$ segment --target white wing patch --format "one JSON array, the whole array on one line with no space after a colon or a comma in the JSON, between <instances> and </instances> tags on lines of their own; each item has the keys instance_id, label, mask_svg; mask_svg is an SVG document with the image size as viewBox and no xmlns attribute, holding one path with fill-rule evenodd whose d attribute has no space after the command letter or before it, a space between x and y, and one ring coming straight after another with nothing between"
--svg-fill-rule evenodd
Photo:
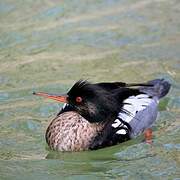
<instances>
[{"instance_id":1,"label":"white wing patch","mask_svg":"<svg viewBox=\"0 0 180 180\"><path fill-rule=\"evenodd\" d=\"M112 125L112 127L116 128L120 126L122 124L119 119L116 119Z\"/></svg>"},{"instance_id":2,"label":"white wing patch","mask_svg":"<svg viewBox=\"0 0 180 180\"><path fill-rule=\"evenodd\" d=\"M149 95L143 94L142 94L135 96L131 96L123 101L124 105L122 108L127 112L120 112L118 115L119 118L128 123L131 121L136 114L136 113L145 109L148 105L152 103L153 99L148 96ZM130 114L127 113L129 112Z\"/></svg>"},{"instance_id":3,"label":"white wing patch","mask_svg":"<svg viewBox=\"0 0 180 180\"><path fill-rule=\"evenodd\" d=\"M127 133L125 129L121 129L117 131L116 134L126 135L125 134Z\"/></svg>"},{"instance_id":4,"label":"white wing patch","mask_svg":"<svg viewBox=\"0 0 180 180\"><path fill-rule=\"evenodd\" d=\"M124 130L128 127L122 123L119 119L123 119L122 120L128 123L133 119L138 112L144 110L148 105L152 103L153 99L147 95L145 94L141 94L136 96L131 96L123 101L124 106L122 107L124 111L125 112L120 112L118 115L118 119L116 119L112 125L112 127L117 128L121 128L115 133L118 134L125 135L127 133L126 130ZM124 127L125 129L123 129Z\"/></svg>"}]
</instances>

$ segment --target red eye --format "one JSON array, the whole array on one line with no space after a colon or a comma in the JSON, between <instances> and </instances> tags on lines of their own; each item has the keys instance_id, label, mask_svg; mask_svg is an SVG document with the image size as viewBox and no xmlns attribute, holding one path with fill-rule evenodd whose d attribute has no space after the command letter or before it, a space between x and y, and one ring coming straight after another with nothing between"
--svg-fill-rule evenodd
<instances>
[{"instance_id":1,"label":"red eye","mask_svg":"<svg viewBox=\"0 0 180 180\"><path fill-rule=\"evenodd\" d=\"M76 97L76 102L78 103L82 102L82 98L80 97Z\"/></svg>"}]
</instances>

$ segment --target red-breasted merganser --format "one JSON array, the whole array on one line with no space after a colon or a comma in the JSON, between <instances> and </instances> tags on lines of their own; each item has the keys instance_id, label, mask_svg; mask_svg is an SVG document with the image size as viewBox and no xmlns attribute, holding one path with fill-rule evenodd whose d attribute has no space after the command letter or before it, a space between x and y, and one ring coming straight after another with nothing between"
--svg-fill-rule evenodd
<instances>
[{"instance_id":1,"label":"red-breasted merganser","mask_svg":"<svg viewBox=\"0 0 180 180\"><path fill-rule=\"evenodd\" d=\"M151 127L157 116L157 108L159 99L165 96L168 92L170 88L170 84L163 79L156 79L146 83L136 84L128 84L120 82L115 82L105 83L107 82L93 84L83 80L76 82L66 95L56 95L40 92L34 94L65 103L63 107L47 128L46 135L46 141L51 149L61 151L73 151L92 150L114 145L121 143L135 137Z\"/></svg>"}]
</instances>

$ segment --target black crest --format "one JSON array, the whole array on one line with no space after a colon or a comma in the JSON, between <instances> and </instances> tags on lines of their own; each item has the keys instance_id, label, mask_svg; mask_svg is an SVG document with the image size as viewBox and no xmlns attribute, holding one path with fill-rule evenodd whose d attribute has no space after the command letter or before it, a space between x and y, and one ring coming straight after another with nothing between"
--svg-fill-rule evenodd
<instances>
[{"instance_id":1,"label":"black crest","mask_svg":"<svg viewBox=\"0 0 180 180\"><path fill-rule=\"evenodd\" d=\"M75 93L76 93L81 90L86 86L87 86L91 84L86 80L82 80L82 79L78 81L72 86L72 87L67 94L70 95L74 94Z\"/></svg>"}]
</instances>

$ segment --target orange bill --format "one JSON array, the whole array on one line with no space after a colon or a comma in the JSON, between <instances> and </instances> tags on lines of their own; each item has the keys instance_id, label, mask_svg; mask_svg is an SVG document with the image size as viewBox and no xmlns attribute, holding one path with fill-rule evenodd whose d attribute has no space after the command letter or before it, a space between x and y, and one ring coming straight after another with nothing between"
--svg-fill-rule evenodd
<instances>
[{"instance_id":1,"label":"orange bill","mask_svg":"<svg viewBox=\"0 0 180 180\"><path fill-rule=\"evenodd\" d=\"M67 103L67 95L54 95L42 92L36 92L38 93L34 92L33 91L33 95L41 96L47 98L55 100L60 102Z\"/></svg>"}]
</instances>

